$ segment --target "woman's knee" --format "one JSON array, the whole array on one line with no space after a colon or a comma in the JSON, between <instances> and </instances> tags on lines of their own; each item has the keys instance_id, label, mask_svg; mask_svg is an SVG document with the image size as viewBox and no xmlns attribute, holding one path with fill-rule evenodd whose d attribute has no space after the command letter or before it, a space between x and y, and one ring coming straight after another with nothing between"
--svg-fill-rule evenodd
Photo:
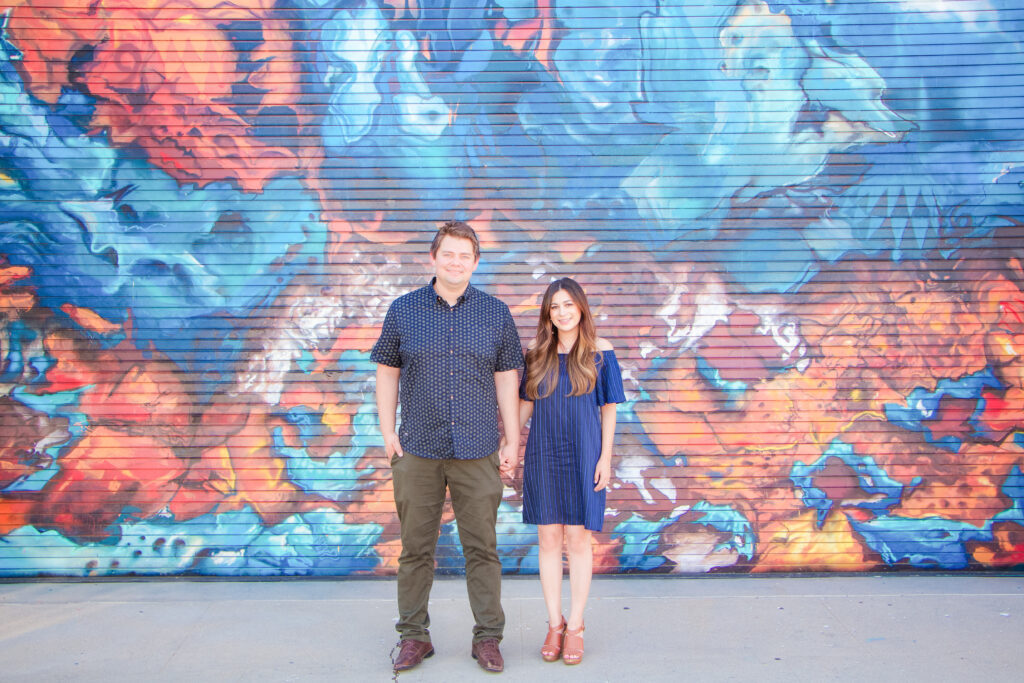
<instances>
[{"instance_id":1,"label":"woman's knee","mask_svg":"<svg viewBox=\"0 0 1024 683\"><path fill-rule=\"evenodd\" d=\"M564 532L564 526L552 524L550 525L542 525L538 526L538 542L540 551L556 551L561 552L563 544Z\"/></svg>"},{"instance_id":2,"label":"woman's knee","mask_svg":"<svg viewBox=\"0 0 1024 683\"><path fill-rule=\"evenodd\" d=\"M581 526L570 526L565 528L567 552L571 554L589 553L592 549L592 536L591 531Z\"/></svg>"}]
</instances>

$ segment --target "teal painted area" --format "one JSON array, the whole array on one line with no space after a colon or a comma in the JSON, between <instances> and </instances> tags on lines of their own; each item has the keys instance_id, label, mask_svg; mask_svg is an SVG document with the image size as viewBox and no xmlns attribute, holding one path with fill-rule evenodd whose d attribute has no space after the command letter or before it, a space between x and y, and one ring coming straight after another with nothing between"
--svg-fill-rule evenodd
<instances>
[{"instance_id":1,"label":"teal painted area","mask_svg":"<svg viewBox=\"0 0 1024 683\"><path fill-rule=\"evenodd\" d=\"M32 527L21 527L0 539L0 573L7 576L64 575L87 576L119 576L176 573L253 576L292 575L342 575L371 571L380 560L372 548L382 531L378 525L347 525L341 513L326 511L296 515L273 527L265 528L251 510L202 516L186 522L156 519L122 525L120 537L115 543L78 544L55 531L40 531Z\"/></svg>"},{"instance_id":2,"label":"teal painted area","mask_svg":"<svg viewBox=\"0 0 1024 683\"><path fill-rule=\"evenodd\" d=\"M754 557L756 550L756 541L750 521L741 513L730 506L708 504L705 500L693 505L693 511L705 513L697 520L697 524L703 524L721 531L731 534L731 538L727 541L716 546L716 551L726 549L735 550L739 555L749 559Z\"/></svg>"},{"instance_id":3,"label":"teal painted area","mask_svg":"<svg viewBox=\"0 0 1024 683\"><path fill-rule=\"evenodd\" d=\"M793 465L790 478L799 491L805 505L818 510L818 528L823 525L828 514L834 510L837 503L841 505L851 505L879 512L898 504L904 492L904 486L892 478L870 457L856 455L854 446L837 438L833 440L828 449L816 462L808 465L798 460ZM815 477L821 474L827 467L829 458L836 458L847 466L857 478L860 492L852 495L853 501L835 500L829 497L828 493L814 484Z\"/></svg>"}]
</instances>

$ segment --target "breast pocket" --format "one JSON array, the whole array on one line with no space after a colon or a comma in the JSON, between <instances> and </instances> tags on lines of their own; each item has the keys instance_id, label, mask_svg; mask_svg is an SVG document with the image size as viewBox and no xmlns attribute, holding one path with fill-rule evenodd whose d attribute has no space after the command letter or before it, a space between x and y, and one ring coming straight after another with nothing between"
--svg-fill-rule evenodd
<instances>
[{"instance_id":1,"label":"breast pocket","mask_svg":"<svg viewBox=\"0 0 1024 683\"><path fill-rule=\"evenodd\" d=\"M445 338L436 333L431 333L423 329L412 329L403 335L399 351L404 368L416 368L437 363L445 360L444 356L449 354L450 346Z\"/></svg>"},{"instance_id":2,"label":"breast pocket","mask_svg":"<svg viewBox=\"0 0 1024 683\"><path fill-rule=\"evenodd\" d=\"M501 330L497 326L485 325L466 326L457 334L456 343L456 353L464 360L472 363L480 368L492 371L495 366Z\"/></svg>"}]
</instances>

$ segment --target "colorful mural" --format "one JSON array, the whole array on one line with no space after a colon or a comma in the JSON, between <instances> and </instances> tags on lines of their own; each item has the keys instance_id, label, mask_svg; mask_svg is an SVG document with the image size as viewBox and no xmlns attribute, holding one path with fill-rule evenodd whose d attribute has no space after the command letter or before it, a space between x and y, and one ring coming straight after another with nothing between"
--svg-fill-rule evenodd
<instances>
[{"instance_id":1,"label":"colorful mural","mask_svg":"<svg viewBox=\"0 0 1024 683\"><path fill-rule=\"evenodd\" d=\"M510 304L525 337L535 323L537 298L550 277L570 274L584 283L622 362L630 401L620 407L620 444L596 563L603 572L839 571L1009 568L1024 564L1024 54L1024 11L1008 0L929 1L597 0L428 0L146 0L134 3L11 0L0 21L0 575L386 575L395 572L398 542L388 468L377 432L369 351L391 299L426 281L426 241L437 221L468 219L485 241L478 283ZM500 550L507 573L536 572L535 535L519 521L519 482L513 482L501 507ZM440 571L459 572L461 560L450 514L440 540Z\"/></svg>"}]
</instances>

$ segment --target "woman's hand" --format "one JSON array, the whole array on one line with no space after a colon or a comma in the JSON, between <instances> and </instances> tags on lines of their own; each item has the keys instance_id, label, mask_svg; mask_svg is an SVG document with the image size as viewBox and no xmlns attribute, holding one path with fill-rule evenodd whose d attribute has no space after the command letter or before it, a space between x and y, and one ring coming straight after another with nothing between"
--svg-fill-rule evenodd
<instances>
[{"instance_id":1,"label":"woman's hand","mask_svg":"<svg viewBox=\"0 0 1024 683\"><path fill-rule=\"evenodd\" d=\"M611 476L611 454L601 456L596 467L594 480L595 486L594 491L600 491L606 489L610 482Z\"/></svg>"}]
</instances>

